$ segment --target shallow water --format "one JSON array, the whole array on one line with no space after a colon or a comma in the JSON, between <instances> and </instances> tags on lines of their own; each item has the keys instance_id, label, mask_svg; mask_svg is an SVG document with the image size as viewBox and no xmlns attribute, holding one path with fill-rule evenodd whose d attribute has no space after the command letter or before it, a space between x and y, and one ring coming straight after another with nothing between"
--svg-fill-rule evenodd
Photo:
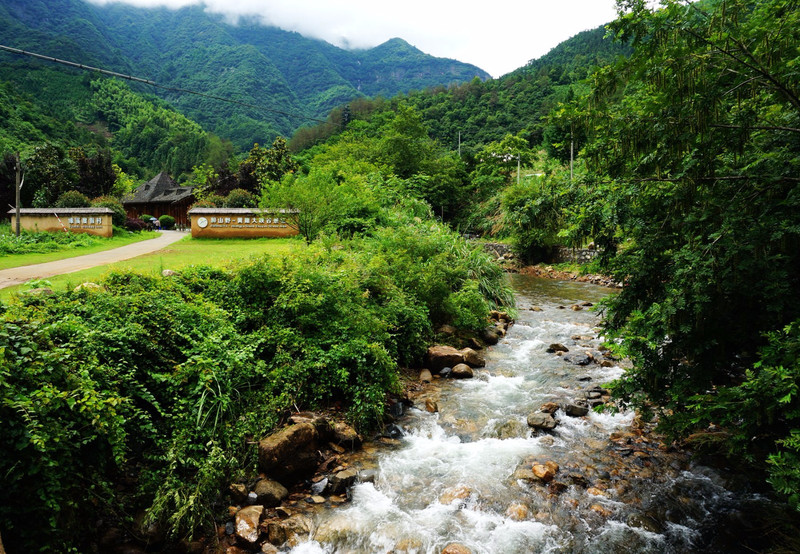
<instances>
[{"instance_id":1,"label":"shallow water","mask_svg":"<svg viewBox=\"0 0 800 554\"><path fill-rule=\"evenodd\" d=\"M588 388L610 381L623 373L621 366L602 367L596 363L580 367L546 350L551 343L562 343L573 352L593 351L599 361L598 315L587 308L573 312L571 305L597 301L614 291L587 284L513 276L520 316L506 338L487 352L487 366L470 381L443 381L437 394L438 414L412 408L400 423L406 433L397 447L381 449L363 464L377 467L376 481L353 486L351 502L343 507L319 511L311 541L294 547L293 553L396 552L437 553L450 543L459 543L478 553L555 552L677 552L724 551L728 542L716 540L721 522L729 522L742 505L763 502L757 495L730 492L715 471L691 464L684 454L666 452L656 439L638 429L633 413L590 413L584 417L569 417L560 409L555 415L560 424L552 432L537 434L527 426L526 417L546 402L570 402ZM557 474L550 484L529 477L532 464L557 463Z\"/></svg>"}]
</instances>

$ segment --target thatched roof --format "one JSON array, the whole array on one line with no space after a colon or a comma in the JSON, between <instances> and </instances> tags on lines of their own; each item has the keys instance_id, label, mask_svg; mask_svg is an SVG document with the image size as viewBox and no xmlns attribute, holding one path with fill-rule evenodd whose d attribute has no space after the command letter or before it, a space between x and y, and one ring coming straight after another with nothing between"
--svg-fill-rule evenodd
<instances>
[{"instance_id":1,"label":"thatched roof","mask_svg":"<svg viewBox=\"0 0 800 554\"><path fill-rule=\"evenodd\" d=\"M132 204L175 203L187 198L193 194L193 187L189 186L179 186L166 172L161 172L154 178L138 187L130 194L123 198L122 204Z\"/></svg>"}]
</instances>

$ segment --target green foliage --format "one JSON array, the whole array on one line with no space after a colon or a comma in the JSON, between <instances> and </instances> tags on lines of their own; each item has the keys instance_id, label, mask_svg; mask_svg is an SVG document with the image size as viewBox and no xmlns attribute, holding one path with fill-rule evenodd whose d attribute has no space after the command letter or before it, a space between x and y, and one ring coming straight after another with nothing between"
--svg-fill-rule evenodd
<instances>
[{"instance_id":1,"label":"green foliage","mask_svg":"<svg viewBox=\"0 0 800 554\"><path fill-rule=\"evenodd\" d=\"M165 214L158 218L161 228L167 230L173 229L175 225L175 217Z\"/></svg>"},{"instance_id":2,"label":"green foliage","mask_svg":"<svg viewBox=\"0 0 800 554\"><path fill-rule=\"evenodd\" d=\"M256 197L248 191L241 189L233 189L225 198L222 207L237 208L252 208L256 207L257 203Z\"/></svg>"},{"instance_id":3,"label":"green foliage","mask_svg":"<svg viewBox=\"0 0 800 554\"><path fill-rule=\"evenodd\" d=\"M604 268L627 286L607 304L607 336L621 339L621 348L636 364L616 385L617 393L639 405L658 405L664 426L682 434L725 419L725 443L738 448L736 456L759 463L772 459L773 483L794 498L798 481L786 470L795 453L794 424L795 366L768 356L759 364L755 354L765 343L764 337L800 318L800 215L800 197L797 178L800 141L800 96L797 77L800 13L795 2L728 0L695 3L667 0L655 11L644 2L619 2L620 18L610 26L610 33L635 46L630 62L604 69L593 76L593 91L576 105L588 138L583 155L589 173L569 233L592 238L605 253ZM771 347L790 352L793 337L771 342ZM758 444L761 437L781 445L777 454ZM746 402L753 410L743 412L734 401ZM788 409L778 416L777 407Z\"/></svg>"},{"instance_id":4,"label":"green foliage","mask_svg":"<svg viewBox=\"0 0 800 554\"><path fill-rule=\"evenodd\" d=\"M546 259L550 249L563 242L559 234L565 225L565 211L572 202L568 183L564 183L563 175L527 178L516 184L509 186L500 193L502 212L501 223L505 231L512 237L514 246L518 254L527 261L536 262Z\"/></svg>"},{"instance_id":5,"label":"green foliage","mask_svg":"<svg viewBox=\"0 0 800 554\"><path fill-rule=\"evenodd\" d=\"M117 198L109 196L102 196L91 201L91 206L96 207L103 207L111 209L113 211L112 218L112 224L116 227L124 227L127 218L125 209L121 203Z\"/></svg>"},{"instance_id":6,"label":"green foliage","mask_svg":"<svg viewBox=\"0 0 800 554\"><path fill-rule=\"evenodd\" d=\"M0 316L0 450L0 470L10 483L0 489L0 517L7 523L2 536L9 549L87 550L94 538L90 529L97 519L147 509L146 523L161 523L174 539L188 537L220 516L214 511L228 483L243 472L254 473L256 453L251 438L265 435L289 409L320 408L339 401L358 428L368 429L382 423L386 393L398 390L397 366L418 364L431 338L433 325L448 323L470 330L486 325L489 307L513 300L500 270L490 257L439 223L427 219L425 206L406 199L379 218L391 227L376 227L344 239L329 235L293 258L256 260L232 272L196 266L167 279L127 273L110 273L99 290L76 289L47 296L19 296ZM119 474L133 481L119 483Z\"/></svg>"},{"instance_id":7,"label":"green foliage","mask_svg":"<svg viewBox=\"0 0 800 554\"><path fill-rule=\"evenodd\" d=\"M88 198L83 194L74 190L63 192L54 203L54 207L61 208L77 208L90 207L91 204Z\"/></svg>"},{"instance_id":8,"label":"green foliage","mask_svg":"<svg viewBox=\"0 0 800 554\"><path fill-rule=\"evenodd\" d=\"M51 233L22 231L19 237L13 235L10 226L0 226L0 256L4 255L30 253L41 253L72 249L79 247L94 246L102 243L103 238L83 233Z\"/></svg>"}]
</instances>

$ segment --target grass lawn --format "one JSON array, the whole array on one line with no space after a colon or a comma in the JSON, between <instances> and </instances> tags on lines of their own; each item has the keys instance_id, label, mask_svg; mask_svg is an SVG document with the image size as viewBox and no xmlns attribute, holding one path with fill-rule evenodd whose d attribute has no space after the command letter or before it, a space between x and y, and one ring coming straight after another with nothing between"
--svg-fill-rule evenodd
<instances>
[{"instance_id":1,"label":"grass lawn","mask_svg":"<svg viewBox=\"0 0 800 554\"><path fill-rule=\"evenodd\" d=\"M110 270L119 270L158 275L165 269L179 270L184 267L195 265L209 265L217 267L232 267L245 262L254 257L258 257L266 254L283 256L305 247L303 237L276 239L193 239L188 236L159 251L120 262L62 275L50 277L45 280L50 288L57 290L74 287L85 282L99 281ZM6 301L15 293L30 287L22 285L0 289L0 299Z\"/></svg>"},{"instance_id":2,"label":"grass lawn","mask_svg":"<svg viewBox=\"0 0 800 554\"><path fill-rule=\"evenodd\" d=\"M148 231L139 233L116 235L106 239L100 239L101 243L93 246L68 248L51 252L22 254L14 254L0 255L0 270L43 263L80 256L112 249L157 237L158 233Z\"/></svg>"}]
</instances>

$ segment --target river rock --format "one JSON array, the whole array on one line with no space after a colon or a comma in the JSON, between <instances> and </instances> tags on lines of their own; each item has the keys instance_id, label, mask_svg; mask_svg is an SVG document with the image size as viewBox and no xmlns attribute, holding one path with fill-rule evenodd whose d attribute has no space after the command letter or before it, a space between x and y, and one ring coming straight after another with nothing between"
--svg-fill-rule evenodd
<instances>
[{"instance_id":1,"label":"river rock","mask_svg":"<svg viewBox=\"0 0 800 554\"><path fill-rule=\"evenodd\" d=\"M483 349L483 345L474 337L469 337L468 342L469 346L475 350L481 350Z\"/></svg>"},{"instance_id":2,"label":"river rock","mask_svg":"<svg viewBox=\"0 0 800 554\"><path fill-rule=\"evenodd\" d=\"M426 399L425 404L425 409L430 413L437 413L439 410L438 403L430 399Z\"/></svg>"},{"instance_id":3,"label":"river rock","mask_svg":"<svg viewBox=\"0 0 800 554\"><path fill-rule=\"evenodd\" d=\"M582 417L587 415L589 411L588 406L584 406L572 403L564 405L564 411L568 416L577 417Z\"/></svg>"},{"instance_id":4,"label":"river rock","mask_svg":"<svg viewBox=\"0 0 800 554\"><path fill-rule=\"evenodd\" d=\"M440 334L444 334L445 335L452 336L456 334L457 330L454 326L445 324L445 325L440 326L438 330L436 331Z\"/></svg>"},{"instance_id":5,"label":"river rock","mask_svg":"<svg viewBox=\"0 0 800 554\"><path fill-rule=\"evenodd\" d=\"M260 519L263 513L263 506L255 505L243 508L237 512L235 520L235 532L237 537L251 544L257 543L259 536L259 527Z\"/></svg>"},{"instance_id":6,"label":"river rock","mask_svg":"<svg viewBox=\"0 0 800 554\"><path fill-rule=\"evenodd\" d=\"M505 421L501 421L496 424L493 430L492 436L503 440L513 438L521 438L525 437L528 431L527 427L521 422L516 419L510 419Z\"/></svg>"},{"instance_id":7,"label":"river rock","mask_svg":"<svg viewBox=\"0 0 800 554\"><path fill-rule=\"evenodd\" d=\"M274 507L280 505L283 500L289 496L288 490L282 485L276 481L268 479L261 479L256 484L253 491L257 496L257 500L258 504L268 507Z\"/></svg>"},{"instance_id":8,"label":"river rock","mask_svg":"<svg viewBox=\"0 0 800 554\"><path fill-rule=\"evenodd\" d=\"M471 490L464 485L459 485L445 490L442 494L439 500L440 503L446 505L458 500L466 500L471 494Z\"/></svg>"},{"instance_id":9,"label":"river rock","mask_svg":"<svg viewBox=\"0 0 800 554\"><path fill-rule=\"evenodd\" d=\"M529 510L527 506L523 504L519 503L512 503L507 509L505 513L506 517L512 520L517 521L523 521L529 518Z\"/></svg>"},{"instance_id":10,"label":"river rock","mask_svg":"<svg viewBox=\"0 0 800 554\"><path fill-rule=\"evenodd\" d=\"M474 368L480 368L485 367L486 363L484 357L480 354L471 348L465 348L460 351L462 355L465 363Z\"/></svg>"},{"instance_id":11,"label":"river rock","mask_svg":"<svg viewBox=\"0 0 800 554\"><path fill-rule=\"evenodd\" d=\"M351 487L355 482L358 474L355 469L346 469L348 470L343 470L336 473L329 478L329 489L331 494L341 494L345 493L347 488Z\"/></svg>"},{"instance_id":12,"label":"river rock","mask_svg":"<svg viewBox=\"0 0 800 554\"><path fill-rule=\"evenodd\" d=\"M279 554L279 551L280 552L276 546L267 542L268 543L263 543L260 550L261 554Z\"/></svg>"},{"instance_id":13,"label":"river rock","mask_svg":"<svg viewBox=\"0 0 800 554\"><path fill-rule=\"evenodd\" d=\"M439 372L445 367L451 367L464 362L464 357L458 350L451 346L435 345L428 348L426 355L427 367L433 372Z\"/></svg>"},{"instance_id":14,"label":"river rock","mask_svg":"<svg viewBox=\"0 0 800 554\"><path fill-rule=\"evenodd\" d=\"M359 448L362 442L361 438L353 427L344 422L338 422L333 425L333 431L334 441L338 444L354 450Z\"/></svg>"},{"instance_id":15,"label":"river rock","mask_svg":"<svg viewBox=\"0 0 800 554\"><path fill-rule=\"evenodd\" d=\"M484 342L489 345L496 345L499 341L500 335L496 331L495 327L486 327L483 331L481 336Z\"/></svg>"},{"instance_id":16,"label":"river rock","mask_svg":"<svg viewBox=\"0 0 800 554\"><path fill-rule=\"evenodd\" d=\"M452 368L451 377L459 379L472 378L474 375L473 369L468 365L464 363L460 363L462 364L458 364Z\"/></svg>"},{"instance_id":17,"label":"river rock","mask_svg":"<svg viewBox=\"0 0 800 554\"><path fill-rule=\"evenodd\" d=\"M563 359L575 365L584 366L589 365L592 361L591 357L588 354L580 352L572 352L574 353L569 353L563 356Z\"/></svg>"},{"instance_id":18,"label":"river rock","mask_svg":"<svg viewBox=\"0 0 800 554\"><path fill-rule=\"evenodd\" d=\"M555 353L560 352L565 353L570 351L567 347L560 343L553 343L547 348L546 352L549 353Z\"/></svg>"},{"instance_id":19,"label":"river rock","mask_svg":"<svg viewBox=\"0 0 800 554\"><path fill-rule=\"evenodd\" d=\"M548 483L553 480L559 469L559 465L554 462L548 461L543 464L534 464L531 469L535 477L544 482Z\"/></svg>"},{"instance_id":20,"label":"river rock","mask_svg":"<svg viewBox=\"0 0 800 554\"><path fill-rule=\"evenodd\" d=\"M537 429L553 430L556 426L556 421L549 413L535 412L528 415L527 420L528 426Z\"/></svg>"},{"instance_id":21,"label":"river rock","mask_svg":"<svg viewBox=\"0 0 800 554\"><path fill-rule=\"evenodd\" d=\"M242 505L246 502L249 490L247 488L244 484L234 483L229 486L229 492L231 500L234 504Z\"/></svg>"},{"instance_id":22,"label":"river rock","mask_svg":"<svg viewBox=\"0 0 800 554\"><path fill-rule=\"evenodd\" d=\"M288 539L288 534L286 529L282 522L270 522L267 526L267 534L269 543L278 546L283 545Z\"/></svg>"},{"instance_id":23,"label":"river rock","mask_svg":"<svg viewBox=\"0 0 800 554\"><path fill-rule=\"evenodd\" d=\"M284 428L259 442L259 470L280 481L294 481L312 474L320 462L318 452L319 434L315 425L311 423L298 423Z\"/></svg>"},{"instance_id":24,"label":"river rock","mask_svg":"<svg viewBox=\"0 0 800 554\"><path fill-rule=\"evenodd\" d=\"M441 552L441 554L472 554L472 550L464 545L459 543L451 543L446 546Z\"/></svg>"},{"instance_id":25,"label":"river rock","mask_svg":"<svg viewBox=\"0 0 800 554\"><path fill-rule=\"evenodd\" d=\"M422 369L420 372L419 376L419 380L422 382L428 383L432 382L433 378L432 377L431 371L427 369Z\"/></svg>"},{"instance_id":26,"label":"river rock","mask_svg":"<svg viewBox=\"0 0 800 554\"><path fill-rule=\"evenodd\" d=\"M547 402L540 407L539 411L551 415L555 413L559 409L559 405L554 402Z\"/></svg>"},{"instance_id":27,"label":"river rock","mask_svg":"<svg viewBox=\"0 0 800 554\"><path fill-rule=\"evenodd\" d=\"M328 485L329 481L327 478L324 478L312 484L310 488L312 495L320 495L324 492Z\"/></svg>"}]
</instances>

